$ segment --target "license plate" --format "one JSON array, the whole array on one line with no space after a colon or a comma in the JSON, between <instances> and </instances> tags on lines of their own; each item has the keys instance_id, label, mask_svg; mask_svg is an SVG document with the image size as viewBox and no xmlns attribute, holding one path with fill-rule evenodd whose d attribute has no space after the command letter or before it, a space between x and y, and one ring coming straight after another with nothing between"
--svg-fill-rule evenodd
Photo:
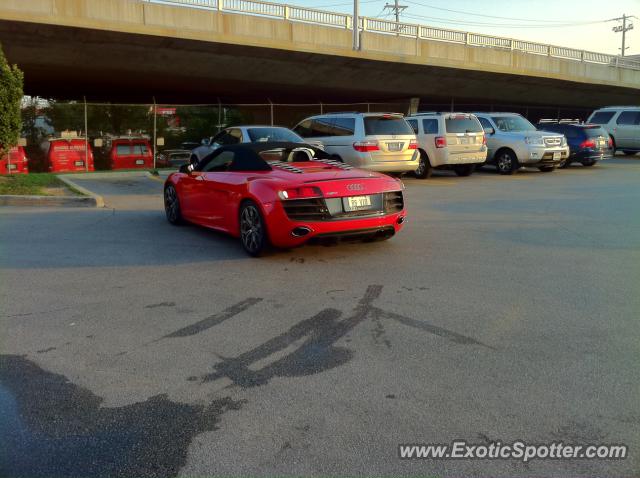
<instances>
[{"instance_id":1,"label":"license plate","mask_svg":"<svg viewBox=\"0 0 640 478\"><path fill-rule=\"evenodd\" d=\"M144 160L136 160L136 165L142 165L144 164Z\"/></svg>"},{"instance_id":2,"label":"license plate","mask_svg":"<svg viewBox=\"0 0 640 478\"><path fill-rule=\"evenodd\" d=\"M18 167L14 164L8 164L7 167L9 170L13 170L17 168Z\"/></svg>"},{"instance_id":3,"label":"license plate","mask_svg":"<svg viewBox=\"0 0 640 478\"><path fill-rule=\"evenodd\" d=\"M606 143L604 140L599 140L597 143L598 150L599 149L604 148Z\"/></svg>"},{"instance_id":4,"label":"license plate","mask_svg":"<svg viewBox=\"0 0 640 478\"><path fill-rule=\"evenodd\" d=\"M75 166L83 166L84 164L84 162L82 161L75 161Z\"/></svg>"},{"instance_id":5,"label":"license plate","mask_svg":"<svg viewBox=\"0 0 640 478\"><path fill-rule=\"evenodd\" d=\"M401 151L404 143L400 142L390 142L392 143L387 143L387 147L389 151Z\"/></svg>"},{"instance_id":6,"label":"license plate","mask_svg":"<svg viewBox=\"0 0 640 478\"><path fill-rule=\"evenodd\" d=\"M462 137L464 138L461 138L461 144L466 145L466 144L470 144L470 138L466 137Z\"/></svg>"},{"instance_id":7,"label":"license plate","mask_svg":"<svg viewBox=\"0 0 640 478\"><path fill-rule=\"evenodd\" d=\"M554 152L553 155L553 160L561 160L561 152Z\"/></svg>"},{"instance_id":8,"label":"license plate","mask_svg":"<svg viewBox=\"0 0 640 478\"><path fill-rule=\"evenodd\" d=\"M344 201L345 210L349 211L369 209L372 205L370 196L353 196L351 197L347 197L345 203Z\"/></svg>"}]
</instances>

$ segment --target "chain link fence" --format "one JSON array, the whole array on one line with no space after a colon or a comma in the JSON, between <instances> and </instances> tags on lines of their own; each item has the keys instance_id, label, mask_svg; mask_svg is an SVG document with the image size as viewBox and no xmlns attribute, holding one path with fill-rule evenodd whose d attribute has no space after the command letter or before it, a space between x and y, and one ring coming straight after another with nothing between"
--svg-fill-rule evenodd
<instances>
[{"instance_id":1,"label":"chain link fence","mask_svg":"<svg viewBox=\"0 0 640 478\"><path fill-rule=\"evenodd\" d=\"M188 157L190 151L225 127L245 124L276 125L292 128L300 121L310 116L330 112L408 112L410 101L358 103L323 103L291 104L275 103L184 105L168 104L121 104L87 103L80 101L59 101L31 98L22 102L23 134L30 170L36 172L52 171L52 144L64 140L75 145L77 171L144 168L148 169L172 166L167 160L168 156ZM532 107L517 105L498 105L450 103L431 103L421 102L420 111L510 111L520 113L535 123L542 118L568 118L585 120L591 109L566 109L554 107ZM83 145L89 146L86 152Z\"/></svg>"}]
</instances>

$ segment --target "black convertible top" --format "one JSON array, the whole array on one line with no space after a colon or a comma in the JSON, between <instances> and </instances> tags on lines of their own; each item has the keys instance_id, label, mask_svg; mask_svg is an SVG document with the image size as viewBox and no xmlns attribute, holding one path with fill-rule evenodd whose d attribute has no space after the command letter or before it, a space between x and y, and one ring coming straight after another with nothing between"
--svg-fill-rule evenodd
<instances>
[{"instance_id":1,"label":"black convertible top","mask_svg":"<svg viewBox=\"0 0 640 478\"><path fill-rule=\"evenodd\" d=\"M331 159L330 155L316 147L305 143L283 142L258 142L254 143L242 143L222 146L203 158L197 165L196 170L200 170L222 153L227 151L235 153L235 157L228 170L245 171L258 171L271 170L270 161L263 159L259 154L263 152L275 150L282 150L288 153L292 150L299 148L311 150L314 152L313 157L316 159ZM305 153L301 153L295 160L298 161L305 161L309 159ZM275 157L274 161L279 161Z\"/></svg>"}]
</instances>

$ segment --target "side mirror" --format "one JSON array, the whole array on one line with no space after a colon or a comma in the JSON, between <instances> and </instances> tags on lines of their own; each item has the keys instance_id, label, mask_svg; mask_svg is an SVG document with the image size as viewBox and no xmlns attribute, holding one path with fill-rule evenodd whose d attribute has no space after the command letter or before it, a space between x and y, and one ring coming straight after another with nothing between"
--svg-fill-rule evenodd
<instances>
[{"instance_id":1,"label":"side mirror","mask_svg":"<svg viewBox=\"0 0 640 478\"><path fill-rule=\"evenodd\" d=\"M191 169L192 171L199 162L199 161L198 157L194 154L193 153L190 157L189 162L189 166L191 166Z\"/></svg>"},{"instance_id":2,"label":"side mirror","mask_svg":"<svg viewBox=\"0 0 640 478\"><path fill-rule=\"evenodd\" d=\"M190 168L189 170L190 165L188 164L184 164L180 166L178 170L180 173L189 174L190 172Z\"/></svg>"},{"instance_id":3,"label":"side mirror","mask_svg":"<svg viewBox=\"0 0 640 478\"><path fill-rule=\"evenodd\" d=\"M210 139L208 138L203 138L201 141L201 145L205 145L205 146L210 144Z\"/></svg>"},{"instance_id":4,"label":"side mirror","mask_svg":"<svg viewBox=\"0 0 640 478\"><path fill-rule=\"evenodd\" d=\"M485 128L484 130L486 135L491 135L495 134L495 129L493 128Z\"/></svg>"}]
</instances>

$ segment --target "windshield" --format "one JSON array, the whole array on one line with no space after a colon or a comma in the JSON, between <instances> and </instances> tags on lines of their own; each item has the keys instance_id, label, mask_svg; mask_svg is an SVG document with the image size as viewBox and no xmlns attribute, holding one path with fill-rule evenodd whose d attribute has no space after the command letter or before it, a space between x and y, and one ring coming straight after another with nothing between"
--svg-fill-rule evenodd
<instances>
[{"instance_id":1,"label":"windshield","mask_svg":"<svg viewBox=\"0 0 640 478\"><path fill-rule=\"evenodd\" d=\"M384 115L382 116L372 116L364 118L365 134L368 135L412 135L414 134L413 130L403 117L394 115Z\"/></svg>"},{"instance_id":2,"label":"windshield","mask_svg":"<svg viewBox=\"0 0 640 478\"><path fill-rule=\"evenodd\" d=\"M248 134L251 142L296 142L301 143L305 141L302 138L292 131L285 128L261 127L259 128L252 128L248 129Z\"/></svg>"},{"instance_id":3,"label":"windshield","mask_svg":"<svg viewBox=\"0 0 640 478\"><path fill-rule=\"evenodd\" d=\"M513 132L536 131L536 127L524 118L520 116L493 116L492 119L500 131L509 132Z\"/></svg>"}]
</instances>

